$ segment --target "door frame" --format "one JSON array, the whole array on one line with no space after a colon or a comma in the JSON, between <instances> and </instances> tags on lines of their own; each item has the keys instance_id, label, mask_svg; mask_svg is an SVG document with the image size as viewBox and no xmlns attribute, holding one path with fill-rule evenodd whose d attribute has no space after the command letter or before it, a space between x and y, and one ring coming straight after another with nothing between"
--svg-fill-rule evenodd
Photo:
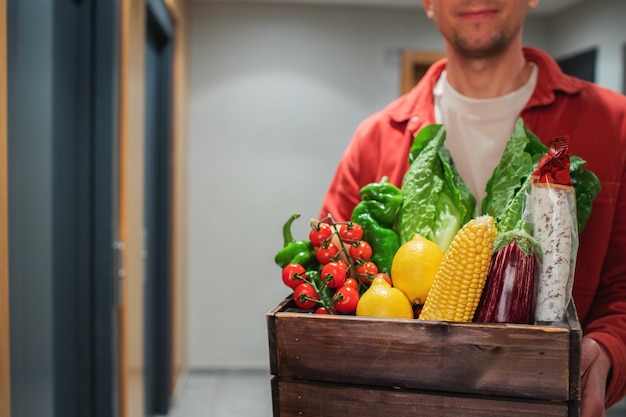
<instances>
[{"instance_id":1,"label":"door frame","mask_svg":"<svg viewBox=\"0 0 626 417\"><path fill-rule=\"evenodd\" d=\"M118 237L118 191L119 43L119 0L64 0L55 3L54 37L55 69L53 85L54 121L54 178L53 182L54 216L54 287L55 391L55 414L73 416L115 417L119 415L119 294L117 245Z\"/></svg>"},{"instance_id":2,"label":"door frame","mask_svg":"<svg viewBox=\"0 0 626 417\"><path fill-rule=\"evenodd\" d=\"M145 164L144 181L144 222L146 230L145 298L146 378L146 412L156 414L167 414L170 406L172 379L172 239L172 165L173 133L172 129L173 109L173 67L174 23L167 6L163 0L146 0L145 82L146 86L144 157ZM149 63L150 57L154 59L153 63Z\"/></svg>"},{"instance_id":3,"label":"door frame","mask_svg":"<svg viewBox=\"0 0 626 417\"><path fill-rule=\"evenodd\" d=\"M9 310L8 263L8 200L7 155L7 55L6 0L0 0L0 417L10 417L11 412L10 391L10 353Z\"/></svg>"},{"instance_id":4,"label":"door frame","mask_svg":"<svg viewBox=\"0 0 626 417\"><path fill-rule=\"evenodd\" d=\"M52 195L54 202L53 228L54 252L54 367L55 415L107 417L119 417L119 294L117 245L118 239L118 202L119 50L119 0L65 0L54 3L53 53L59 58L54 61L53 92L54 141Z\"/></svg>"},{"instance_id":5,"label":"door frame","mask_svg":"<svg viewBox=\"0 0 626 417\"><path fill-rule=\"evenodd\" d=\"M94 345L92 357L94 361L95 417L120 416L120 335L119 308L121 301L121 291L118 271L121 267L118 252L119 236L118 232L119 214L119 111L120 107L119 88L120 0L99 0L94 3L96 24L93 43L94 81L94 118L93 122L94 162L94 230L93 243L94 247L93 288L94 312L93 327Z\"/></svg>"},{"instance_id":6,"label":"door frame","mask_svg":"<svg viewBox=\"0 0 626 417\"><path fill-rule=\"evenodd\" d=\"M121 77L120 82L121 100L120 119L120 236L123 243L123 264L124 274L121 313L122 336L121 369L121 394L122 416L144 416L144 394L147 387L143 378L145 357L143 332L144 312L144 241L143 234L144 138L145 88L143 80L145 75L144 54L145 46L146 0L122 1ZM183 385L187 364L186 254L187 154L187 121L188 33L186 27L189 2L185 0L164 0L174 23L172 123L172 150L173 176L171 209L173 220L171 241L172 275L172 322L171 339L172 358L170 391L174 397Z\"/></svg>"}]
</instances>

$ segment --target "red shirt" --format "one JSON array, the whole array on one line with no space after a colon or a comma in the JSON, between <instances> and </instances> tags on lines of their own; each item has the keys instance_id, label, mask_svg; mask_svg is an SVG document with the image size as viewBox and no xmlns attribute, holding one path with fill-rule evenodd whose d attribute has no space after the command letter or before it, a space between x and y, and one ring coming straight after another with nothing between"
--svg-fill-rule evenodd
<instances>
[{"instance_id":1,"label":"red shirt","mask_svg":"<svg viewBox=\"0 0 626 417\"><path fill-rule=\"evenodd\" d=\"M606 348L612 359L612 378L607 393L607 407L619 401L626 393L626 97L593 84L563 74L555 61L545 53L537 49L523 48L526 59L537 64L539 69L537 85L531 98L521 114L528 128L546 144L554 137L570 135L570 153L582 157L601 181L602 189L594 202L591 215L580 237L573 293L573 297L585 336L593 337ZM348 220L356 204L360 201L359 192L364 185L378 181L384 176L399 187L408 168L408 153L416 133L423 127L434 122L433 87L447 64L445 58L432 66L422 80L407 94L390 103L387 107L364 120L358 127L339 164L320 211L320 219L330 212L337 221Z\"/></svg>"}]
</instances>

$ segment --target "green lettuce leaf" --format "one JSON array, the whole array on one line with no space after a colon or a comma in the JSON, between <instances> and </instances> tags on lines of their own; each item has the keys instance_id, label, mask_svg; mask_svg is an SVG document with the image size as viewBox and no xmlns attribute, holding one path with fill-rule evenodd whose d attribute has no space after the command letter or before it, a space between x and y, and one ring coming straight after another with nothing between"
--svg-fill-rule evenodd
<instances>
[{"instance_id":1,"label":"green lettuce leaf","mask_svg":"<svg viewBox=\"0 0 626 417\"><path fill-rule=\"evenodd\" d=\"M410 167L403 179L402 189L404 198L399 214L397 229L402 244L408 241L417 233L437 244L445 252L457 231L468 221L476 215L476 201L468 188L461 178L444 143L445 139L445 130L442 125L429 125L420 130L416 136L409 155Z\"/></svg>"},{"instance_id":2,"label":"green lettuce leaf","mask_svg":"<svg viewBox=\"0 0 626 417\"><path fill-rule=\"evenodd\" d=\"M526 129L522 119L518 119L513 133L507 142L505 149L501 158L486 186L486 195L482 202L482 213L493 216L500 233L513 230L522 216L526 198L526 192L530 176L539 160L547 149L536 137Z\"/></svg>"},{"instance_id":3,"label":"green lettuce leaf","mask_svg":"<svg viewBox=\"0 0 626 417\"><path fill-rule=\"evenodd\" d=\"M595 174L586 168L586 161L576 155L570 155L570 176L575 190L577 219L578 227L578 232L581 233L588 219L591 214L593 201L601 189L601 183Z\"/></svg>"},{"instance_id":4,"label":"green lettuce leaf","mask_svg":"<svg viewBox=\"0 0 626 417\"><path fill-rule=\"evenodd\" d=\"M517 224L522 218L530 176L543 155L549 151L548 147L542 144L538 137L526 128L522 118L518 118L514 131L508 141L502 156L486 186L486 195L482 202L482 213L491 215L495 218L498 229L500 233L513 230ZM591 213L592 202L600 190L600 182L593 172L586 169L586 162L578 156L570 155L570 174L575 191L577 220L579 233L582 231Z\"/></svg>"}]
</instances>

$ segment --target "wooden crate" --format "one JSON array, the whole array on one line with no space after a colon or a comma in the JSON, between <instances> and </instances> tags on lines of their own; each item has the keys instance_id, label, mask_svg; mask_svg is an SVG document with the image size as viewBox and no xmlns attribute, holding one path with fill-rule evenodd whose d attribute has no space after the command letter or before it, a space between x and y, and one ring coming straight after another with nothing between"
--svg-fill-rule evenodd
<instances>
[{"instance_id":1,"label":"wooden crate","mask_svg":"<svg viewBox=\"0 0 626 417\"><path fill-rule=\"evenodd\" d=\"M582 331L573 305L569 308L567 321L563 324L540 326L505 324L459 323L343 316L315 315L299 310L288 297L267 314L273 408L273 417L370 417L461 416L465 417L520 416L545 416L574 417L579 415L580 393L580 360Z\"/></svg>"}]
</instances>

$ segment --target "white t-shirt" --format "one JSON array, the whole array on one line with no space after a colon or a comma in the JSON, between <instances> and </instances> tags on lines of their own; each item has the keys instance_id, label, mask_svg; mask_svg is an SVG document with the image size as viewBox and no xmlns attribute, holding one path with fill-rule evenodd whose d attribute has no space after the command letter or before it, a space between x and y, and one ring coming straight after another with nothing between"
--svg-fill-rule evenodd
<instances>
[{"instance_id":1,"label":"white t-shirt","mask_svg":"<svg viewBox=\"0 0 626 417\"><path fill-rule=\"evenodd\" d=\"M476 198L478 210L485 195L486 184L500 160L506 144L514 129L517 118L534 91L537 82L538 68L533 63L533 71L527 83L519 89L503 96L487 99L477 99L464 96L454 89L447 81L446 71L443 72L434 89L436 123L444 125L446 130L446 147L448 148L462 178Z\"/></svg>"}]
</instances>

